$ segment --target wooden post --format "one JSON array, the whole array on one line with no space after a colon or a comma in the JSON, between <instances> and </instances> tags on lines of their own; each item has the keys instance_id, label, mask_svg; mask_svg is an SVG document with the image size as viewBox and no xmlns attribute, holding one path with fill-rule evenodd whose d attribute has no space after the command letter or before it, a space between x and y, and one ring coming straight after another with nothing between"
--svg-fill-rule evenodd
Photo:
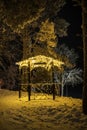
<instances>
[{"instance_id":1,"label":"wooden post","mask_svg":"<svg viewBox=\"0 0 87 130\"><path fill-rule=\"evenodd\" d=\"M52 63L52 80L53 86L52 84L53 96L53 100L55 100L55 90L54 77L54 69L53 60Z\"/></svg>"},{"instance_id":2,"label":"wooden post","mask_svg":"<svg viewBox=\"0 0 87 130\"><path fill-rule=\"evenodd\" d=\"M53 100L55 100L55 84L53 84L52 88L53 86Z\"/></svg>"},{"instance_id":3,"label":"wooden post","mask_svg":"<svg viewBox=\"0 0 87 130\"><path fill-rule=\"evenodd\" d=\"M21 98L21 85L19 85L19 98Z\"/></svg>"},{"instance_id":4,"label":"wooden post","mask_svg":"<svg viewBox=\"0 0 87 130\"><path fill-rule=\"evenodd\" d=\"M19 98L21 98L21 69L19 69Z\"/></svg>"},{"instance_id":5,"label":"wooden post","mask_svg":"<svg viewBox=\"0 0 87 130\"><path fill-rule=\"evenodd\" d=\"M31 83L30 78L30 64L29 62L28 71L28 90L27 88L28 92L28 101L30 101L31 92L31 88L30 81Z\"/></svg>"},{"instance_id":6,"label":"wooden post","mask_svg":"<svg viewBox=\"0 0 87 130\"><path fill-rule=\"evenodd\" d=\"M28 101L30 101L31 91L31 86L32 85L28 84Z\"/></svg>"},{"instance_id":7,"label":"wooden post","mask_svg":"<svg viewBox=\"0 0 87 130\"><path fill-rule=\"evenodd\" d=\"M61 85L59 83L59 96L61 96Z\"/></svg>"}]
</instances>

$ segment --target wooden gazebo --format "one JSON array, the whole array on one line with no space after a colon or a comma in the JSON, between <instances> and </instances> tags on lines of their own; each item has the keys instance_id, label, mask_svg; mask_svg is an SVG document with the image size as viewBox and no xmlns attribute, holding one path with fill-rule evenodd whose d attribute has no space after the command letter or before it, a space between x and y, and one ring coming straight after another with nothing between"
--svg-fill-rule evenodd
<instances>
[{"instance_id":1,"label":"wooden gazebo","mask_svg":"<svg viewBox=\"0 0 87 130\"><path fill-rule=\"evenodd\" d=\"M21 96L21 90L22 86L26 86L25 85L27 86L28 96L28 100L30 100L31 92L31 84L32 86L31 79L31 72L34 68L41 67L42 67L48 70L48 71L51 70L52 74L52 81L49 83L52 85L53 89L53 101L55 98L55 90L54 75L54 66L58 67L59 71L60 70L63 68L64 62L61 61L53 58L52 57L48 57L43 55L36 55L38 56L31 57L29 58L16 63L17 66L18 64L19 68L19 76L20 80L19 89L19 99ZM24 78L21 78L23 74L24 73L27 75L24 75ZM25 82L21 81L25 78L26 79ZM42 84L44 84L43 82Z\"/></svg>"}]
</instances>

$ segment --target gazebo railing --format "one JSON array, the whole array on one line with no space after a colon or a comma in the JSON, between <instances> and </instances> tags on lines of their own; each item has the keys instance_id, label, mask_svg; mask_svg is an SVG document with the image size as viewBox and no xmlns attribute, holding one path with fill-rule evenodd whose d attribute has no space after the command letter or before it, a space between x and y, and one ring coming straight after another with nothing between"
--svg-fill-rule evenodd
<instances>
[{"instance_id":1,"label":"gazebo railing","mask_svg":"<svg viewBox=\"0 0 87 130\"><path fill-rule=\"evenodd\" d=\"M25 83L19 84L19 98L21 98L22 87L23 89L25 85L26 86L28 94L28 99L30 102L31 92L32 88L39 88L36 86L43 86L44 88L45 84L47 86L51 86L52 87L51 91L52 89L53 99L54 101L55 99L56 94L55 91L57 85L59 92L59 96L60 94L60 84L58 83L52 83L48 82L50 83ZM42 92L42 91L41 90L41 92Z\"/></svg>"}]
</instances>

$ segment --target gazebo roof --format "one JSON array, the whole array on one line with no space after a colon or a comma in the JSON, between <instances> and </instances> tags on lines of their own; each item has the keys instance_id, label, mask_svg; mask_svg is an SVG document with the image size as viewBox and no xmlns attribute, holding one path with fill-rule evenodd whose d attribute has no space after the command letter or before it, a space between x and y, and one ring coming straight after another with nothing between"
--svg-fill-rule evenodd
<instances>
[{"instance_id":1,"label":"gazebo roof","mask_svg":"<svg viewBox=\"0 0 87 130\"><path fill-rule=\"evenodd\" d=\"M31 57L27 59L17 62L16 61L16 65L19 65L19 68L21 68L25 66L27 67L30 66L30 70L31 70L37 67L43 67L47 69L47 70L51 70L49 69L53 66L59 67L57 68L61 69L62 67L63 64L64 66L64 62L61 61L57 59L51 58L53 57L49 57L42 55L36 55L38 56Z\"/></svg>"}]
</instances>

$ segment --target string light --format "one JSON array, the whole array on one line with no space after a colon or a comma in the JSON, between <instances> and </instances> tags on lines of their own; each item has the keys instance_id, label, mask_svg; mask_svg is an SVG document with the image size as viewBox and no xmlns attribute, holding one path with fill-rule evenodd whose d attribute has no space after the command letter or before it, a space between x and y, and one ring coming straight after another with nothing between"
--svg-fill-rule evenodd
<instances>
[{"instance_id":1,"label":"string light","mask_svg":"<svg viewBox=\"0 0 87 130\"><path fill-rule=\"evenodd\" d=\"M63 64L64 66L64 62L61 61L57 59L51 58L53 57L49 57L42 55L36 55L38 56L31 57L25 60L19 61L21 62L16 62L16 65L19 65L20 69L21 68L25 66L28 67L30 63L30 70L32 70L37 67L43 67L48 70L50 70L52 66L53 65L59 68L60 70L62 67Z\"/></svg>"}]
</instances>

